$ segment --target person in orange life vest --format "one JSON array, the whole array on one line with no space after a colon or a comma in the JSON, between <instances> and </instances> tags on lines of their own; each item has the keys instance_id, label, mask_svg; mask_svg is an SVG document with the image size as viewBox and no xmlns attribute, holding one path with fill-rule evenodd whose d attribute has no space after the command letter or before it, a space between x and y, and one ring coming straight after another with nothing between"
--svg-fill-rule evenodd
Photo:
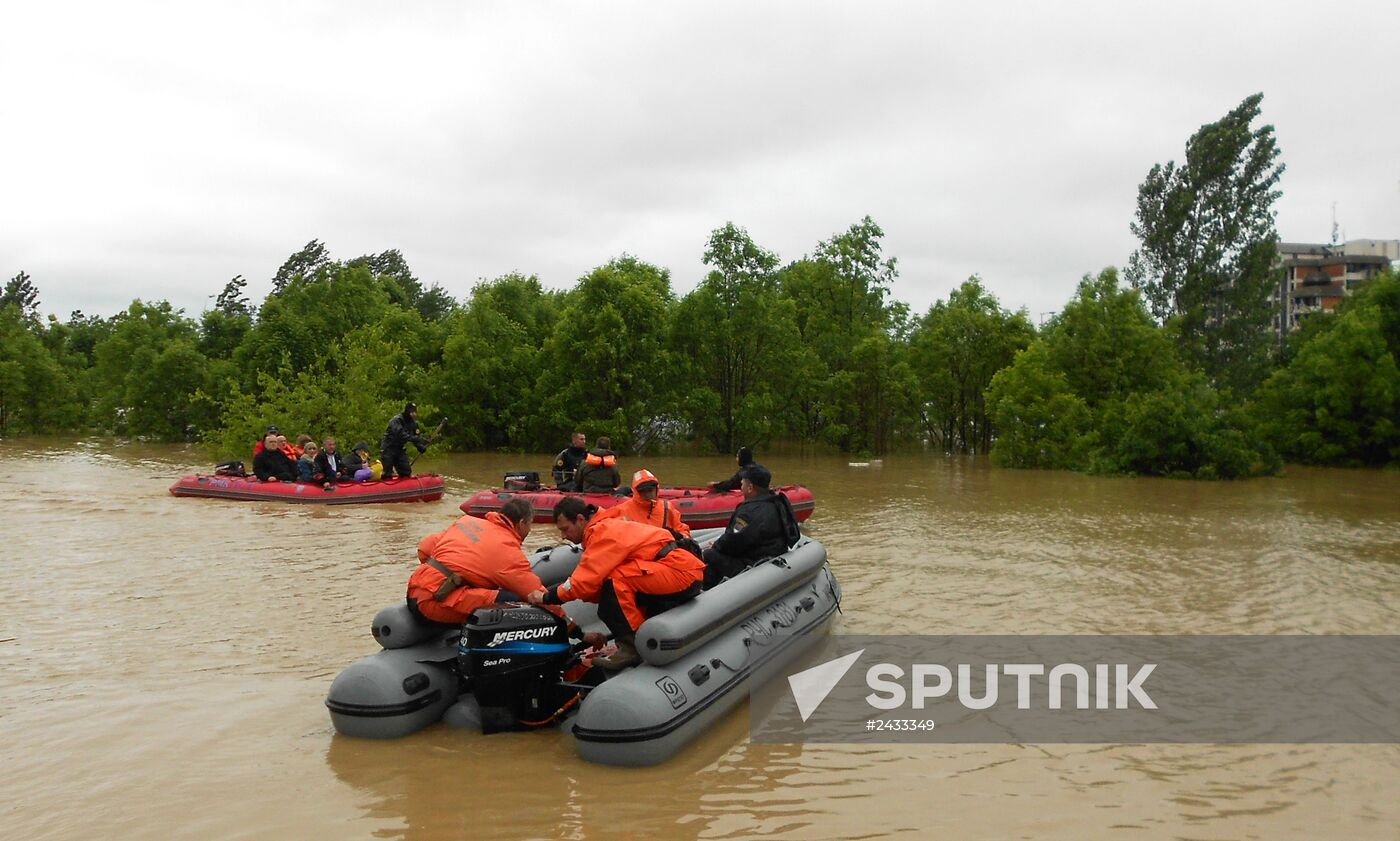
<instances>
[{"instance_id":1,"label":"person in orange life vest","mask_svg":"<svg viewBox=\"0 0 1400 841\"><path fill-rule=\"evenodd\" d=\"M253 473L262 482L278 481L296 482L297 478L297 464L277 447L277 435L269 433L265 438L264 446L253 459Z\"/></svg>"},{"instance_id":2,"label":"person in orange life vest","mask_svg":"<svg viewBox=\"0 0 1400 841\"><path fill-rule=\"evenodd\" d=\"M658 502L659 480L650 470L644 469L635 472L632 479L633 496L624 503L598 512L594 519L599 520L614 517L620 517L629 521L646 523L674 531L681 537L689 537L691 533L690 527L683 522L679 510L663 501Z\"/></svg>"},{"instance_id":3,"label":"person in orange life vest","mask_svg":"<svg viewBox=\"0 0 1400 841\"><path fill-rule=\"evenodd\" d=\"M598 446L587 454L583 462L578 468L575 481L575 490L585 493L609 493L621 486L621 476L617 468L617 454L612 451L610 437L600 437L597 441Z\"/></svg>"},{"instance_id":4,"label":"person in orange life vest","mask_svg":"<svg viewBox=\"0 0 1400 841\"><path fill-rule=\"evenodd\" d=\"M280 431L278 427L274 425L269 425L266 429L264 438L260 438L254 445L252 450L252 454L254 458L265 449L265 437L269 435L280 435Z\"/></svg>"},{"instance_id":5,"label":"person in orange life vest","mask_svg":"<svg viewBox=\"0 0 1400 841\"><path fill-rule=\"evenodd\" d=\"M598 603L598 618L607 625L619 647L615 654L594 661L608 670L620 669L641 661L635 645L635 632L646 618L692 600L701 590L705 564L694 554L676 546L675 538L665 529L616 517L595 520L596 506L587 505L579 497L566 497L553 508L555 523L564 539L584 546L577 568L563 584L529 595L534 604L559 604L576 599Z\"/></svg>"},{"instance_id":6,"label":"person in orange life vest","mask_svg":"<svg viewBox=\"0 0 1400 841\"><path fill-rule=\"evenodd\" d=\"M531 529L534 511L529 500L516 498L507 502L500 512L489 512L485 518L463 516L442 532L428 535L418 546L419 566L409 579L406 598L410 610L431 621L460 625L478 608L501 602L525 601L521 594L543 593L543 585L531 567L520 545ZM605 642L602 634L584 638L597 648ZM564 617L563 608L549 608L557 615Z\"/></svg>"}]
</instances>

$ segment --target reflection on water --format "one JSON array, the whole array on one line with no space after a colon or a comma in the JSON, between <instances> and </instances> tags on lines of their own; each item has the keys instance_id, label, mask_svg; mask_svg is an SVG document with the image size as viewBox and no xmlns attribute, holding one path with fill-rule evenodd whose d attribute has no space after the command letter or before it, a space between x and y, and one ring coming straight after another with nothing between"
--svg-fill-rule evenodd
<instances>
[{"instance_id":1,"label":"reflection on water","mask_svg":"<svg viewBox=\"0 0 1400 841\"><path fill-rule=\"evenodd\" d=\"M322 704L330 679L352 660L376 650L367 628L375 610L401 597L418 538L451 522L458 502L514 469L544 469L547 456L426 456L417 466L448 475L447 496L439 503L329 507L175 499L165 492L175 477L204 463L199 452L179 447L28 440L0 442L0 500L5 512L0 588L0 758L8 772L4 836L18 838L724 838L1003 837L1314 838L1320 834L1391 839L1400 816L1400 748L1385 746L750 745L743 707L671 762L654 769L608 769L578 761L569 737L557 732L481 736L441 725L393 743L335 737ZM1400 474L1293 469L1283 478L1232 485L991 470L983 460L905 457L858 469L837 458L762 458L780 480L808 484L819 502L808 529L825 542L846 595L837 633L1400 633ZM667 484L698 484L730 475L732 459L646 459ZM528 544L545 546L557 535L539 525Z\"/></svg>"}]
</instances>

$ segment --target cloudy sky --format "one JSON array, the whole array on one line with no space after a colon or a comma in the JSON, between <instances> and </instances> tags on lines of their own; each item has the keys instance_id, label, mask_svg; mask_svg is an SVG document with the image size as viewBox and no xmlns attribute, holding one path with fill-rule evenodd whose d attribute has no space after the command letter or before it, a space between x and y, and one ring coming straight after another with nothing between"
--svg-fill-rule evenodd
<instances>
[{"instance_id":1,"label":"cloudy sky","mask_svg":"<svg viewBox=\"0 0 1400 841\"><path fill-rule=\"evenodd\" d=\"M458 2L10 3L0 15L0 280L26 270L40 289L43 312L110 315L138 296L201 312L229 278L242 273L259 301L284 258L316 237L340 260L398 247L419 277L462 297L479 281L519 270L559 289L623 252L668 268L678 294L693 288L705 271L701 258L708 232L731 220L787 262L869 214L886 231L885 250L900 261L894 295L920 312L975 272L1007 307L1057 311L1084 273L1124 263L1136 244L1129 230L1138 185L1153 163L1180 158L1188 135L1260 90L1286 162L1277 226L1283 240L1327 242L1334 215L1345 238L1400 238L1400 4L1390 2L1047 2L960 4L929 2L480 3Z\"/></svg>"}]
</instances>

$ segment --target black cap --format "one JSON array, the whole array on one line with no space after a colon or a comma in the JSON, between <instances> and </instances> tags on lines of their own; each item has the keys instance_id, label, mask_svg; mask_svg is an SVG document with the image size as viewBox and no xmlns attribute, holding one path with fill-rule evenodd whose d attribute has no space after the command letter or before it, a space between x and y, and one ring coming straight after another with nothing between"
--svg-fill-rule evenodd
<instances>
[{"instance_id":1,"label":"black cap","mask_svg":"<svg viewBox=\"0 0 1400 841\"><path fill-rule=\"evenodd\" d=\"M351 447L352 451L356 451L363 450L368 452L369 448L368 442L362 440L357 442L356 442L352 448Z\"/></svg>"},{"instance_id":2,"label":"black cap","mask_svg":"<svg viewBox=\"0 0 1400 841\"><path fill-rule=\"evenodd\" d=\"M266 429L265 434L280 434L280 431L278 427L274 425L269 425Z\"/></svg>"},{"instance_id":3,"label":"black cap","mask_svg":"<svg viewBox=\"0 0 1400 841\"><path fill-rule=\"evenodd\" d=\"M743 471L742 478L746 479L757 487L766 489L770 487L772 479L772 475L771 471L762 465L756 462L747 466Z\"/></svg>"},{"instance_id":4,"label":"black cap","mask_svg":"<svg viewBox=\"0 0 1400 841\"><path fill-rule=\"evenodd\" d=\"M752 451L749 447L745 446L739 449L737 456L738 466L743 467L748 466L754 462Z\"/></svg>"},{"instance_id":5,"label":"black cap","mask_svg":"<svg viewBox=\"0 0 1400 841\"><path fill-rule=\"evenodd\" d=\"M408 402L405 407L403 413L406 415L417 410L416 403L412 402Z\"/></svg>"}]
</instances>

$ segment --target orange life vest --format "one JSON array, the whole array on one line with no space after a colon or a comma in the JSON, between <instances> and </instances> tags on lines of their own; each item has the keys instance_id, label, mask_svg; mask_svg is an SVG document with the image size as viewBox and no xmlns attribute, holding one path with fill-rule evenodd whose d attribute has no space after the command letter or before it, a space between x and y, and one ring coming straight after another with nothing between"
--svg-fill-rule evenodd
<instances>
[{"instance_id":1,"label":"orange life vest","mask_svg":"<svg viewBox=\"0 0 1400 841\"><path fill-rule=\"evenodd\" d=\"M616 465L616 455L610 452L604 455L598 455L590 451L585 458L585 463L595 467L612 467Z\"/></svg>"}]
</instances>

